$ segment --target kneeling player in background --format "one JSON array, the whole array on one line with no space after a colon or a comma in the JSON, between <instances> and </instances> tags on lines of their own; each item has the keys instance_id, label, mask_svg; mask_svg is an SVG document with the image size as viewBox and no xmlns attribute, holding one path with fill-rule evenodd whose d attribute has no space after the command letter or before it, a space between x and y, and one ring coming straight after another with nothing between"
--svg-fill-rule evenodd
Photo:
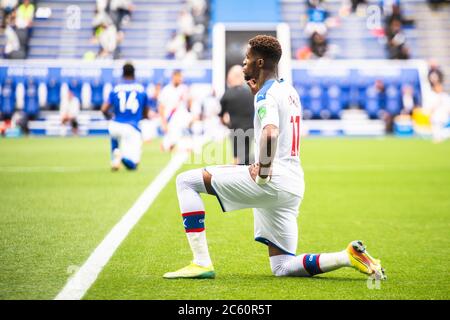
<instances>
[{"instance_id":1,"label":"kneeling player in background","mask_svg":"<svg viewBox=\"0 0 450 320\"><path fill-rule=\"evenodd\" d=\"M190 111L191 100L189 96L189 89L187 85L183 83L183 77L180 70L174 70L172 76L171 82L162 89L158 99L158 111L161 118L161 125L164 132L164 137L160 148L164 151L172 151L182 140L185 132L189 127L193 119L192 115Z\"/></svg>"},{"instance_id":2,"label":"kneeling player in background","mask_svg":"<svg viewBox=\"0 0 450 320\"><path fill-rule=\"evenodd\" d=\"M297 218L299 206L303 198L304 190L304 179L299 157L299 143L301 112L300 100L294 88L283 81L277 79L277 66L281 56L281 47L276 38L268 36L257 36L249 41L243 72L246 80L255 96L255 108L254 127L256 147L255 156L257 163L250 166L213 166L202 169L191 170L178 175L176 182L178 198L186 233L194 258L191 264L177 271L164 274L164 278L215 278L215 273L209 254L204 226L205 209L199 193L207 193L217 196L224 212L253 207L255 240L267 244L272 272L277 276L294 276L307 277L345 267L352 267L366 274L372 275L379 279L386 278L380 262L369 255L361 241L352 241L344 251L332 253L296 255L298 236Z\"/></svg>"},{"instance_id":3,"label":"kneeling player in background","mask_svg":"<svg viewBox=\"0 0 450 320\"><path fill-rule=\"evenodd\" d=\"M72 129L72 133L77 136L78 132L78 122L77 118L80 112L80 101L70 89L69 89L67 94L67 98L62 101L60 110L61 122L62 125L61 130L61 135L65 136L67 132L66 125L69 123Z\"/></svg>"},{"instance_id":4,"label":"kneeling player in background","mask_svg":"<svg viewBox=\"0 0 450 320\"><path fill-rule=\"evenodd\" d=\"M141 132L139 126L139 121L148 114L147 101L147 97L144 87L135 81L135 69L131 63L126 63L123 67L123 81L115 86L111 92L108 101L103 104L101 110L110 121L109 124L109 133L111 137L111 166L113 171L118 170L122 163L128 170L135 170L140 162L142 143ZM108 110L113 107L112 115Z\"/></svg>"}]
</instances>

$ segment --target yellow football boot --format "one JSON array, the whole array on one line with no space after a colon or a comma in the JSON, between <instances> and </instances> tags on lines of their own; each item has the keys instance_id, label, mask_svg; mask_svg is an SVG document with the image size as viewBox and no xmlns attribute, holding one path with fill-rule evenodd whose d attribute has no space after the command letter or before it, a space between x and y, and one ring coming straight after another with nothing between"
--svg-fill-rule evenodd
<instances>
[{"instance_id":1,"label":"yellow football boot","mask_svg":"<svg viewBox=\"0 0 450 320\"><path fill-rule=\"evenodd\" d=\"M174 272L169 272L164 274L163 277L167 279L176 279L180 278L195 279L211 279L215 278L215 274L213 266L211 265L207 267L203 267L195 264L192 261L191 264L185 267Z\"/></svg>"},{"instance_id":2,"label":"yellow football boot","mask_svg":"<svg viewBox=\"0 0 450 320\"><path fill-rule=\"evenodd\" d=\"M380 260L376 259L370 256L361 240L356 240L351 242L348 246L346 250L348 254L351 263L353 267L362 273L370 275L374 275L376 279L382 280L386 280L385 270L382 268Z\"/></svg>"}]
</instances>

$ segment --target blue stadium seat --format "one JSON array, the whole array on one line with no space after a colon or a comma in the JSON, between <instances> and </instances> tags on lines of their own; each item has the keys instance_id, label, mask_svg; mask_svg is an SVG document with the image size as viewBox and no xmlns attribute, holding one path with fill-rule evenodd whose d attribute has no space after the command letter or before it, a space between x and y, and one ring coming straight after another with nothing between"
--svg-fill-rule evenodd
<instances>
[{"instance_id":1,"label":"blue stadium seat","mask_svg":"<svg viewBox=\"0 0 450 320\"><path fill-rule=\"evenodd\" d=\"M351 107L360 106L360 101L359 96L360 98L360 93L358 89L358 86L353 83L352 82L349 86L348 93L348 105Z\"/></svg>"},{"instance_id":2,"label":"blue stadium seat","mask_svg":"<svg viewBox=\"0 0 450 320\"><path fill-rule=\"evenodd\" d=\"M57 78L51 77L47 82L47 103L48 107L52 110L56 110L60 108L59 107L61 100L61 83Z\"/></svg>"},{"instance_id":3,"label":"blue stadium seat","mask_svg":"<svg viewBox=\"0 0 450 320\"><path fill-rule=\"evenodd\" d=\"M367 113L370 119L379 119L381 115L381 112L384 108L385 98L383 93L377 91L377 90L374 85L367 87L366 90L365 96L366 100L363 106L364 109Z\"/></svg>"},{"instance_id":4,"label":"blue stadium seat","mask_svg":"<svg viewBox=\"0 0 450 320\"><path fill-rule=\"evenodd\" d=\"M310 101L310 109L312 113L312 118L314 119L318 119L323 118L324 113L323 115L322 111L326 105L324 99L325 101L325 93L322 86L318 84L315 84L310 87L309 91Z\"/></svg>"},{"instance_id":5,"label":"blue stadium seat","mask_svg":"<svg viewBox=\"0 0 450 320\"><path fill-rule=\"evenodd\" d=\"M366 96L367 92L367 88L371 86L375 83L376 78L369 76L365 77L361 76L358 76L354 84L356 91L357 89L356 98L356 105L360 106L364 106L365 103L367 98Z\"/></svg>"},{"instance_id":6,"label":"blue stadium seat","mask_svg":"<svg viewBox=\"0 0 450 320\"><path fill-rule=\"evenodd\" d=\"M100 109L102 104L103 104L103 93L104 83L99 79L95 79L90 83L91 89L91 102L92 106L95 110L99 110Z\"/></svg>"},{"instance_id":7,"label":"blue stadium seat","mask_svg":"<svg viewBox=\"0 0 450 320\"><path fill-rule=\"evenodd\" d=\"M332 119L339 119L341 115L341 113L343 109L343 101L341 96L341 92L342 92L340 88L337 84L336 84L329 86L327 89L327 110L329 113L329 117Z\"/></svg>"},{"instance_id":8,"label":"blue stadium seat","mask_svg":"<svg viewBox=\"0 0 450 320\"><path fill-rule=\"evenodd\" d=\"M401 77L400 81L403 83L408 83L413 84L415 85L419 83L419 75L416 69L403 69L401 73Z\"/></svg>"},{"instance_id":9,"label":"blue stadium seat","mask_svg":"<svg viewBox=\"0 0 450 320\"><path fill-rule=\"evenodd\" d=\"M16 84L12 78L6 78L2 85L1 89L0 110L1 115L3 119L10 119L15 111L16 97Z\"/></svg>"},{"instance_id":10,"label":"blue stadium seat","mask_svg":"<svg viewBox=\"0 0 450 320\"><path fill-rule=\"evenodd\" d=\"M306 119L311 119L312 117L312 113L310 109L310 104L309 87L305 85L299 84L295 84L294 86L298 93L302 105L303 113L303 117Z\"/></svg>"},{"instance_id":11,"label":"blue stadium seat","mask_svg":"<svg viewBox=\"0 0 450 320\"><path fill-rule=\"evenodd\" d=\"M307 70L303 69L294 69L292 72L292 79L293 83L301 85L310 85L311 83L311 78L308 73Z\"/></svg>"},{"instance_id":12,"label":"blue stadium seat","mask_svg":"<svg viewBox=\"0 0 450 320\"><path fill-rule=\"evenodd\" d=\"M39 84L36 80L30 77L31 78L26 79L25 83L24 84L25 89L24 102L24 111L28 117L37 117L39 113L39 109L38 88Z\"/></svg>"},{"instance_id":13,"label":"blue stadium seat","mask_svg":"<svg viewBox=\"0 0 450 320\"><path fill-rule=\"evenodd\" d=\"M386 88L386 111L390 114L394 116L399 114L401 110L401 94L399 89L398 86L394 85L388 85Z\"/></svg>"},{"instance_id":14,"label":"blue stadium seat","mask_svg":"<svg viewBox=\"0 0 450 320\"><path fill-rule=\"evenodd\" d=\"M395 86L399 87L401 84L402 83L402 79L399 77L384 77L382 80L385 85L388 86Z\"/></svg>"},{"instance_id":15,"label":"blue stadium seat","mask_svg":"<svg viewBox=\"0 0 450 320\"><path fill-rule=\"evenodd\" d=\"M350 76L346 77L343 77L339 78L338 83L339 87L341 91L340 93L340 97L342 104L342 108L344 109L349 107L350 103L350 96L351 80Z\"/></svg>"}]
</instances>

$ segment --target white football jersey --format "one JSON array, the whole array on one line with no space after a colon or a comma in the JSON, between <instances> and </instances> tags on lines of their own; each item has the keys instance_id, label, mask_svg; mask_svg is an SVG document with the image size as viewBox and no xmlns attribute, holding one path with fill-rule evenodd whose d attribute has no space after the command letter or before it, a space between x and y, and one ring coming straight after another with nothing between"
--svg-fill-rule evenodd
<instances>
[{"instance_id":1,"label":"white football jersey","mask_svg":"<svg viewBox=\"0 0 450 320\"><path fill-rule=\"evenodd\" d=\"M164 105L166 118L169 118L176 111L183 109L183 111L187 111L187 105L189 92L188 88L185 84L181 84L176 87L171 83L168 83L162 90L159 97L158 102Z\"/></svg>"},{"instance_id":2,"label":"white football jersey","mask_svg":"<svg viewBox=\"0 0 450 320\"><path fill-rule=\"evenodd\" d=\"M298 195L303 196L304 188L303 175L303 171L301 167L299 155L300 145L300 131L302 116L301 104L298 94L294 88L282 80L276 80L272 79L266 81L263 87L259 90L254 99L255 113L254 121L255 147L255 162L259 161L260 140L262 131L265 126L270 124L276 126L279 130L279 135L277 148L272 169L272 181L276 182L277 187L282 190Z\"/></svg>"}]
</instances>

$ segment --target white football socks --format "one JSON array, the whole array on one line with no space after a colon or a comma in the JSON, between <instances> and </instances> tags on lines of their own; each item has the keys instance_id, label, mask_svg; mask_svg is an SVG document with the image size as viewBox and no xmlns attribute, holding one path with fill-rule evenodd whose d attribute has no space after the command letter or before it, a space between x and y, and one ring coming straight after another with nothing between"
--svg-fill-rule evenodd
<instances>
[{"instance_id":1,"label":"white football socks","mask_svg":"<svg viewBox=\"0 0 450 320\"><path fill-rule=\"evenodd\" d=\"M270 257L270 262L272 273L276 276L292 276L305 277L310 276L302 266L302 260L301 256L281 255L278 255Z\"/></svg>"},{"instance_id":2,"label":"white football socks","mask_svg":"<svg viewBox=\"0 0 450 320\"><path fill-rule=\"evenodd\" d=\"M326 272L329 272L344 267L350 267L351 265L347 252L343 251L334 253L314 254L302 254L298 256L284 255L279 255L270 257L270 263L273 274L277 276L292 276L307 277Z\"/></svg>"},{"instance_id":3,"label":"white football socks","mask_svg":"<svg viewBox=\"0 0 450 320\"><path fill-rule=\"evenodd\" d=\"M204 185L202 169L195 169L179 174L176 180L177 192L180 208L183 218L183 222L190 247L193 254L193 262L200 266L207 267L212 264L209 253L204 226L205 212L204 205L199 193L207 193Z\"/></svg>"},{"instance_id":4,"label":"white football socks","mask_svg":"<svg viewBox=\"0 0 450 320\"><path fill-rule=\"evenodd\" d=\"M186 233L188 240L190 246L193 253L193 263L203 267L208 267L212 265L212 262L210 258L206 237L206 231L191 233Z\"/></svg>"},{"instance_id":5,"label":"white football socks","mask_svg":"<svg viewBox=\"0 0 450 320\"><path fill-rule=\"evenodd\" d=\"M323 272L327 272L332 271L338 269L342 267L351 267L350 259L346 250L342 250L344 251L333 253L326 253L320 254L320 268Z\"/></svg>"}]
</instances>

